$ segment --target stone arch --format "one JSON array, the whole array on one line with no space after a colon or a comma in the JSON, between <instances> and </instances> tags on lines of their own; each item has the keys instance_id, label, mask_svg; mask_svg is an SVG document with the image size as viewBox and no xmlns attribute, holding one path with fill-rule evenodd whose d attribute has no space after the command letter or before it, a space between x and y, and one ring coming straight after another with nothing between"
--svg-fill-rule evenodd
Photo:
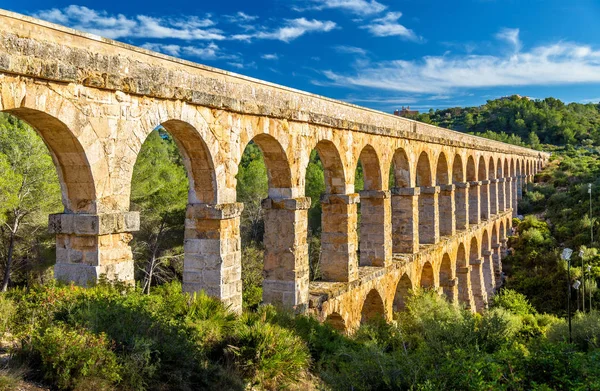
<instances>
[{"instance_id":1,"label":"stone arch","mask_svg":"<svg viewBox=\"0 0 600 391\"><path fill-rule=\"evenodd\" d=\"M439 239L439 229L435 207L437 195L437 188L432 187L432 182L431 167L429 157L423 150L419 156L416 172L416 186L420 187L419 204L419 220L418 224L419 228L419 244L435 244Z\"/></svg>"},{"instance_id":2,"label":"stone arch","mask_svg":"<svg viewBox=\"0 0 600 391\"><path fill-rule=\"evenodd\" d=\"M391 166L393 170L394 186L400 188L407 188L412 186L411 175L411 171L410 162L406 153L404 149L400 148L395 151L393 158Z\"/></svg>"},{"instance_id":3,"label":"stone arch","mask_svg":"<svg viewBox=\"0 0 600 391\"><path fill-rule=\"evenodd\" d=\"M440 186L441 185L446 185L450 183L449 179L448 166L447 160L445 155L442 151L438 158L436 169L436 185Z\"/></svg>"},{"instance_id":4,"label":"stone arch","mask_svg":"<svg viewBox=\"0 0 600 391\"><path fill-rule=\"evenodd\" d=\"M288 158L283 148L277 139L267 133L263 133L255 136L252 140L261 150L267 171L269 187L269 197L276 198L285 196L293 186L292 181L292 177Z\"/></svg>"},{"instance_id":5,"label":"stone arch","mask_svg":"<svg viewBox=\"0 0 600 391\"><path fill-rule=\"evenodd\" d=\"M470 278L470 269L467 261L465 247L463 243L460 243L458 247L457 252L455 263L456 267L456 277L458 281L458 299L460 303L464 305L468 308L472 308L472 298Z\"/></svg>"},{"instance_id":6,"label":"stone arch","mask_svg":"<svg viewBox=\"0 0 600 391\"><path fill-rule=\"evenodd\" d=\"M494 270L494 266L492 260L492 255L489 235L487 230L484 230L481 240L481 255L482 263L483 285L486 295L492 295L494 288Z\"/></svg>"},{"instance_id":7,"label":"stone arch","mask_svg":"<svg viewBox=\"0 0 600 391\"><path fill-rule=\"evenodd\" d=\"M492 225L491 238L491 249L492 253L491 258L493 269L494 284L494 288L499 286L500 282L502 267L501 263L500 248L500 243L498 233L498 229L496 224Z\"/></svg>"},{"instance_id":8,"label":"stone arch","mask_svg":"<svg viewBox=\"0 0 600 391\"><path fill-rule=\"evenodd\" d=\"M362 150L359 157L363 170L364 178L364 190L380 190L383 188L383 184L381 170L380 161L376 151L371 145L367 144Z\"/></svg>"},{"instance_id":9,"label":"stone arch","mask_svg":"<svg viewBox=\"0 0 600 391\"><path fill-rule=\"evenodd\" d=\"M334 143L328 140L320 140L313 149L316 149L323 166L325 182L325 190L326 194L346 194L346 177L342 160L338 150Z\"/></svg>"},{"instance_id":10,"label":"stone arch","mask_svg":"<svg viewBox=\"0 0 600 391\"><path fill-rule=\"evenodd\" d=\"M513 203L512 202L512 186L511 177L512 177L510 169L509 159L505 157L504 164L503 175L505 179L505 184L504 182L505 190L505 210L512 208Z\"/></svg>"},{"instance_id":11,"label":"stone arch","mask_svg":"<svg viewBox=\"0 0 600 391\"><path fill-rule=\"evenodd\" d=\"M440 187L440 192L438 200L439 208L439 227L440 235L445 236L450 236L454 234L455 227L454 216L454 210L453 187L449 185L451 179L449 175L449 168L445 154L441 152L438 158L436 170L436 185Z\"/></svg>"},{"instance_id":12,"label":"stone arch","mask_svg":"<svg viewBox=\"0 0 600 391\"><path fill-rule=\"evenodd\" d=\"M468 191L469 197L468 195L469 224L479 224L481 216L480 213L480 188L479 183L477 179L477 173L475 163L473 156L469 156L467 162L467 171L466 169L467 181L471 184Z\"/></svg>"},{"instance_id":13,"label":"stone arch","mask_svg":"<svg viewBox=\"0 0 600 391\"><path fill-rule=\"evenodd\" d=\"M330 325L336 330L342 333L346 333L346 324L343 318L339 313L335 312L334 312L327 316L325 323Z\"/></svg>"},{"instance_id":14,"label":"stone arch","mask_svg":"<svg viewBox=\"0 0 600 391\"><path fill-rule=\"evenodd\" d=\"M498 157L496 167L496 177L498 181L497 186L498 208L499 212L506 210L505 198L505 194L504 185L505 187L502 165L502 161Z\"/></svg>"},{"instance_id":15,"label":"stone arch","mask_svg":"<svg viewBox=\"0 0 600 391\"><path fill-rule=\"evenodd\" d=\"M25 107L7 109L2 111L28 123L42 139L49 151L56 168L61 190L63 205L66 213L98 213L102 207L98 203L95 180L86 152L75 134L68 125L55 116L42 111ZM102 178L103 182L109 178ZM104 175L109 175L107 170Z\"/></svg>"},{"instance_id":16,"label":"stone arch","mask_svg":"<svg viewBox=\"0 0 600 391\"><path fill-rule=\"evenodd\" d=\"M393 311L397 312L405 310L405 300L409 293L412 288L412 283L410 279L406 273L404 273L398 282L396 287L393 304Z\"/></svg>"},{"instance_id":17,"label":"stone arch","mask_svg":"<svg viewBox=\"0 0 600 391\"><path fill-rule=\"evenodd\" d=\"M432 180L431 167L429 157L427 153L423 151L419 156L416 168L416 187L427 187L432 186Z\"/></svg>"},{"instance_id":18,"label":"stone arch","mask_svg":"<svg viewBox=\"0 0 600 391\"><path fill-rule=\"evenodd\" d=\"M480 202L479 201L480 207L481 219L488 220L490 216L490 199L489 188L490 186L488 178L488 171L486 167L486 162L483 156L480 156L478 164L478 178L477 180L481 182L479 194Z\"/></svg>"},{"instance_id":19,"label":"stone arch","mask_svg":"<svg viewBox=\"0 0 600 391\"><path fill-rule=\"evenodd\" d=\"M452 182L455 184L465 182L464 166L463 165L462 159L460 155L456 154L454 158L453 164L452 167Z\"/></svg>"},{"instance_id":20,"label":"stone arch","mask_svg":"<svg viewBox=\"0 0 600 391\"><path fill-rule=\"evenodd\" d=\"M440 266L439 279L439 283L443 293L447 298L451 302L455 302L456 286L454 278L453 278L451 261L450 257L448 253L444 253Z\"/></svg>"},{"instance_id":21,"label":"stone arch","mask_svg":"<svg viewBox=\"0 0 600 391\"><path fill-rule=\"evenodd\" d=\"M214 166L213 159L205 141L196 129L188 123L180 120L171 119L160 124L173 138L177 146L187 173L189 183L188 204L215 204L217 201L217 184Z\"/></svg>"},{"instance_id":22,"label":"stone arch","mask_svg":"<svg viewBox=\"0 0 600 391\"><path fill-rule=\"evenodd\" d=\"M385 318L385 309L383 301L379 293L376 289L371 289L364 300L361 312L361 324L375 319L379 317Z\"/></svg>"},{"instance_id":23,"label":"stone arch","mask_svg":"<svg viewBox=\"0 0 600 391\"><path fill-rule=\"evenodd\" d=\"M434 288L435 286L434 270L430 262L425 262L422 267L420 280L420 284L421 288L427 289Z\"/></svg>"},{"instance_id":24,"label":"stone arch","mask_svg":"<svg viewBox=\"0 0 600 391\"><path fill-rule=\"evenodd\" d=\"M494 159L493 157L490 157L488 167L488 178L490 181L489 187L490 207L489 209L490 215L494 215L498 213L498 185L496 177L496 173Z\"/></svg>"},{"instance_id":25,"label":"stone arch","mask_svg":"<svg viewBox=\"0 0 600 391\"><path fill-rule=\"evenodd\" d=\"M469 263L471 267L471 287L476 308L476 311L480 312L484 308L486 300L483 283L482 266L481 268L482 261L480 252L480 248L477 237L473 237L470 242L469 257Z\"/></svg>"}]
</instances>

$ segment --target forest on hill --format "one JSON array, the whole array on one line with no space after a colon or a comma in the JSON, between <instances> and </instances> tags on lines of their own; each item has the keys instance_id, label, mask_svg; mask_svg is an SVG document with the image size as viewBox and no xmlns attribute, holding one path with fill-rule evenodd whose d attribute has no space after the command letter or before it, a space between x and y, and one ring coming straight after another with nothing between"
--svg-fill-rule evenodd
<instances>
[{"instance_id":1,"label":"forest on hill","mask_svg":"<svg viewBox=\"0 0 600 391\"><path fill-rule=\"evenodd\" d=\"M529 184L518 207L523 220L515 219L515 234L508 239L511 255L502 260L507 282L483 314L473 314L447 302L432 291L415 291L408 300L406 311L395 314L394 322L375 321L362 327L350 337L312 319L261 305L264 223L260 201L267 196L267 175L260 148L251 142L246 148L238 172L237 198L246 205L241 220L244 312L241 316L232 315L218 302L201 294L191 298L181 293L184 220L187 199L188 179L175 143L162 128L148 135L134 169L130 208L141 213L141 228L131 241L136 265L136 288L129 288L102 283L88 290L53 283L54 238L47 233L47 215L62 211L60 190L53 162L43 142L29 126L9 115L0 115L0 278L6 291L0 294L0 391L15 389L24 378L64 390L320 389L325 390L525 390L600 389L600 312L600 293L597 288L600 272L598 217L600 213L600 105L565 104L553 98L534 100L515 96L491 101L480 107L440 110L418 115L418 119L445 127L552 152L551 164ZM309 212L309 251L311 280L318 280L321 219L320 196L324 191L324 173L318 154L313 150L306 174L306 195L314 201ZM566 246L574 249L570 281L567 277L567 265L558 254ZM569 289L573 317L573 342L569 344L566 317ZM582 289L572 289L572 283L585 278L586 312L582 311ZM358 164L355 187L362 189L362 168ZM591 212L588 183L592 185Z\"/></svg>"}]
</instances>

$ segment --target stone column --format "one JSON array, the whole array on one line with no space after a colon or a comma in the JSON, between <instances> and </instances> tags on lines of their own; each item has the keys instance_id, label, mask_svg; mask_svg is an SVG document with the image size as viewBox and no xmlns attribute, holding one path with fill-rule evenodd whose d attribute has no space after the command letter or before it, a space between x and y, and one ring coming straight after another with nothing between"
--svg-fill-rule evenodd
<instances>
[{"instance_id":1,"label":"stone column","mask_svg":"<svg viewBox=\"0 0 600 391\"><path fill-rule=\"evenodd\" d=\"M518 202L518 190L519 186L518 184L519 182L518 177L513 177L511 183L512 187L511 191L512 199L512 207L513 211L512 216L515 217L517 216Z\"/></svg>"},{"instance_id":2,"label":"stone column","mask_svg":"<svg viewBox=\"0 0 600 391\"><path fill-rule=\"evenodd\" d=\"M489 188L490 180L484 180L479 182L481 183L480 187L480 212L482 220L489 220L490 216L490 199Z\"/></svg>"},{"instance_id":3,"label":"stone column","mask_svg":"<svg viewBox=\"0 0 600 391\"><path fill-rule=\"evenodd\" d=\"M421 187L421 193L419 197L419 243L424 244L434 244L439 242L439 215L438 196L440 192L440 186L434 186L432 187Z\"/></svg>"},{"instance_id":4,"label":"stone column","mask_svg":"<svg viewBox=\"0 0 600 391\"><path fill-rule=\"evenodd\" d=\"M360 191L361 214L360 231L360 266L385 266L392 260L392 252L391 195L390 191Z\"/></svg>"},{"instance_id":5,"label":"stone column","mask_svg":"<svg viewBox=\"0 0 600 391\"><path fill-rule=\"evenodd\" d=\"M487 297L485 289L483 275L483 271L481 265L483 263L483 259L480 258L475 260L470 261L470 266L472 267L471 274L471 281L473 296L475 303L475 307L477 312L481 312L487 305Z\"/></svg>"},{"instance_id":6,"label":"stone column","mask_svg":"<svg viewBox=\"0 0 600 391\"><path fill-rule=\"evenodd\" d=\"M391 188L392 200L392 233L393 253L417 253L419 249L419 231L418 226L419 220L418 209L420 188Z\"/></svg>"},{"instance_id":7,"label":"stone column","mask_svg":"<svg viewBox=\"0 0 600 391\"><path fill-rule=\"evenodd\" d=\"M302 197L301 198L279 199L266 198L262 203L262 207L265 213L264 217L265 225L264 241L265 251L263 289L263 299L265 303L279 304L289 308L300 306L308 303L309 277L309 264L307 239L308 225L308 210L311 204L310 198Z\"/></svg>"},{"instance_id":8,"label":"stone column","mask_svg":"<svg viewBox=\"0 0 600 391\"><path fill-rule=\"evenodd\" d=\"M453 236L456 230L455 211L455 185L440 185L439 206L439 226L440 236Z\"/></svg>"},{"instance_id":9,"label":"stone column","mask_svg":"<svg viewBox=\"0 0 600 391\"><path fill-rule=\"evenodd\" d=\"M244 205L240 203L229 203L227 204L188 204L186 214L184 247L183 288L184 292L194 292L205 291L208 295L219 299L234 312L240 313L242 308L241 254L240 223L240 217Z\"/></svg>"},{"instance_id":10,"label":"stone column","mask_svg":"<svg viewBox=\"0 0 600 391\"><path fill-rule=\"evenodd\" d=\"M475 225L480 223L480 216L481 218L480 209L480 195L479 188L481 183L478 181L470 181L469 184L469 224L473 224Z\"/></svg>"},{"instance_id":11,"label":"stone column","mask_svg":"<svg viewBox=\"0 0 600 391\"><path fill-rule=\"evenodd\" d=\"M483 272L485 292L489 296L493 294L496 285L495 280L496 280L495 275L495 267L494 263L492 259L493 252L488 250L483 250L482 253L484 265Z\"/></svg>"},{"instance_id":12,"label":"stone column","mask_svg":"<svg viewBox=\"0 0 600 391\"><path fill-rule=\"evenodd\" d=\"M492 244L492 263L494 267L495 287L498 288L501 284L502 263L501 262L501 246L498 242L497 244Z\"/></svg>"},{"instance_id":13,"label":"stone column","mask_svg":"<svg viewBox=\"0 0 600 391\"><path fill-rule=\"evenodd\" d=\"M80 286L88 286L97 282L101 276L105 276L109 281L119 281L134 285L134 266L132 253L129 243L132 238L131 232L139 230L139 212L116 212L103 214L54 214L49 216L49 232L56 235L56 263L54 269L54 275L57 280L65 282L72 282Z\"/></svg>"},{"instance_id":14,"label":"stone column","mask_svg":"<svg viewBox=\"0 0 600 391\"><path fill-rule=\"evenodd\" d=\"M512 177L506 177L505 180L505 198L506 210L514 208L513 207L513 192Z\"/></svg>"},{"instance_id":15,"label":"stone column","mask_svg":"<svg viewBox=\"0 0 600 391\"><path fill-rule=\"evenodd\" d=\"M321 197L322 213L322 224L320 266L323 281L349 282L358 279L358 262L357 255L358 245L356 228L357 224L357 205L359 201L359 194L340 195L336 194L326 194Z\"/></svg>"},{"instance_id":16,"label":"stone column","mask_svg":"<svg viewBox=\"0 0 600 391\"><path fill-rule=\"evenodd\" d=\"M475 303L473 297L471 285L471 280L470 275L472 267L470 265L465 267L458 267L456 273L458 281L458 299L460 303L464 305L466 309L475 310Z\"/></svg>"},{"instance_id":17,"label":"stone column","mask_svg":"<svg viewBox=\"0 0 600 391\"><path fill-rule=\"evenodd\" d=\"M501 258L505 258L508 254L508 249L507 245L508 239L506 238L504 238L500 240L501 245L500 248L500 252ZM508 228L507 229L508 231Z\"/></svg>"},{"instance_id":18,"label":"stone column","mask_svg":"<svg viewBox=\"0 0 600 391\"><path fill-rule=\"evenodd\" d=\"M456 219L455 226L456 230L467 230L469 226L469 183L455 183L455 211Z\"/></svg>"},{"instance_id":19,"label":"stone column","mask_svg":"<svg viewBox=\"0 0 600 391\"><path fill-rule=\"evenodd\" d=\"M505 178L500 178L495 181L497 181L498 197L498 211L501 212L505 211L507 209L505 199L506 201L505 192Z\"/></svg>"},{"instance_id":20,"label":"stone column","mask_svg":"<svg viewBox=\"0 0 600 391\"><path fill-rule=\"evenodd\" d=\"M489 186L490 200L489 204L490 206L490 213L491 215L495 215L499 213L498 191L498 180L496 179L492 179L488 182L490 182Z\"/></svg>"}]
</instances>

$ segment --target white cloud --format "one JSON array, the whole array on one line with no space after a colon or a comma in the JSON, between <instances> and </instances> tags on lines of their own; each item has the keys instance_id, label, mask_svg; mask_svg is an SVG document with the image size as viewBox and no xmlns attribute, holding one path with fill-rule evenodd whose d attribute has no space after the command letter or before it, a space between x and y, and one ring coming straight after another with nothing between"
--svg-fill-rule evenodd
<instances>
[{"instance_id":1,"label":"white cloud","mask_svg":"<svg viewBox=\"0 0 600 391\"><path fill-rule=\"evenodd\" d=\"M416 35L413 31L398 23L399 18L402 16L402 12L388 12L384 17L372 20L369 24L361 26L360 28L368 30L372 35L379 37L399 36L405 39L416 41L422 39Z\"/></svg>"},{"instance_id":2,"label":"white cloud","mask_svg":"<svg viewBox=\"0 0 600 391\"><path fill-rule=\"evenodd\" d=\"M225 19L231 23L244 23L253 21L259 18L257 17L259 16L249 15L243 12L239 11L234 15L227 15L226 14Z\"/></svg>"},{"instance_id":3,"label":"white cloud","mask_svg":"<svg viewBox=\"0 0 600 391\"><path fill-rule=\"evenodd\" d=\"M276 54L265 54L261 56L262 59L269 60L278 60L279 58L280 57Z\"/></svg>"},{"instance_id":4,"label":"white cloud","mask_svg":"<svg viewBox=\"0 0 600 391\"><path fill-rule=\"evenodd\" d=\"M276 29L272 31L259 31L248 34L237 34L232 36L232 39L237 40L250 41L253 39L258 39L279 40L287 43L307 33L314 32L328 32L336 28L336 23L329 21L309 20L305 18L298 18L296 19L286 19L286 24L282 27Z\"/></svg>"},{"instance_id":5,"label":"white cloud","mask_svg":"<svg viewBox=\"0 0 600 391\"><path fill-rule=\"evenodd\" d=\"M194 16L190 16L183 18L161 18L139 15L133 18L129 18L121 14L112 15L104 11L98 11L83 6L71 5L62 9L55 8L41 11L33 15L38 18L65 25L94 34L113 39L126 38L147 38L164 39L169 38L187 40L222 40L226 38L221 30L210 27L215 24L211 19Z\"/></svg>"},{"instance_id":6,"label":"white cloud","mask_svg":"<svg viewBox=\"0 0 600 391\"><path fill-rule=\"evenodd\" d=\"M229 59L237 59L239 56L223 53L217 44L213 43L203 46L183 46L172 44L147 43L141 46L146 49L155 51L177 57L191 57L206 60Z\"/></svg>"},{"instance_id":7,"label":"white cloud","mask_svg":"<svg viewBox=\"0 0 600 391\"><path fill-rule=\"evenodd\" d=\"M579 102L584 103L600 103L600 96L599 98L583 99Z\"/></svg>"},{"instance_id":8,"label":"white cloud","mask_svg":"<svg viewBox=\"0 0 600 391\"><path fill-rule=\"evenodd\" d=\"M507 86L561 85L583 83L600 83L600 50L595 50L587 45L565 42L559 42L555 44L535 47L528 51L520 51L506 55L487 55L427 56L415 61L398 60L375 63L356 63L354 74L342 74L330 70L322 73L331 85L363 87L409 93L445 94L456 89L484 88ZM505 34L500 34L498 38L507 39ZM514 34L511 42L517 42Z\"/></svg>"},{"instance_id":9,"label":"white cloud","mask_svg":"<svg viewBox=\"0 0 600 391\"><path fill-rule=\"evenodd\" d=\"M298 11L332 9L342 9L360 15L372 15L381 12L387 8L386 6L374 0L366 1L368 0L312 0L310 5L304 8L300 7L294 7L294 9Z\"/></svg>"},{"instance_id":10,"label":"white cloud","mask_svg":"<svg viewBox=\"0 0 600 391\"><path fill-rule=\"evenodd\" d=\"M519 37L519 33L521 31L517 28L513 29L509 28L504 28L494 36L498 39L505 41L512 45L517 53L522 47Z\"/></svg>"},{"instance_id":11,"label":"white cloud","mask_svg":"<svg viewBox=\"0 0 600 391\"><path fill-rule=\"evenodd\" d=\"M347 54L354 54L362 56L366 56L367 52L366 50L358 47L343 45L339 45L334 47L334 48L338 53Z\"/></svg>"}]
</instances>

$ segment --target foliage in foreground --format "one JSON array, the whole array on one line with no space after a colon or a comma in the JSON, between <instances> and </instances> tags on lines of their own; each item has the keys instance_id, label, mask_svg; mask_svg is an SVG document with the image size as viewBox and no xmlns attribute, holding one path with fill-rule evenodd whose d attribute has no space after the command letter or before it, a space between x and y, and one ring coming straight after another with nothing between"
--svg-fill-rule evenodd
<instances>
[{"instance_id":1,"label":"foliage in foreground","mask_svg":"<svg viewBox=\"0 0 600 391\"><path fill-rule=\"evenodd\" d=\"M579 314L574 323L574 344L568 344L564 322L555 317L537 313L522 295L505 290L495 298L491 309L481 315L468 312L448 303L434 292L420 292L407 298L406 311L397 314L393 323L387 323L381 319L362 326L351 336L345 336L312 318L279 311L269 306L238 316L229 313L220 302L202 295L190 296L182 294L178 282L156 287L149 296L136 289L123 293L123 287L100 286L85 290L71 286L52 285L25 290L15 289L0 297L3 319L7 319L8 335L18 343L12 347L12 367L29 367L28 376L64 390L174 390L215 389L241 390L248 387L256 389L305 389L309 387L334 390L462 390L597 389L600 385L599 313Z\"/></svg>"}]
</instances>

